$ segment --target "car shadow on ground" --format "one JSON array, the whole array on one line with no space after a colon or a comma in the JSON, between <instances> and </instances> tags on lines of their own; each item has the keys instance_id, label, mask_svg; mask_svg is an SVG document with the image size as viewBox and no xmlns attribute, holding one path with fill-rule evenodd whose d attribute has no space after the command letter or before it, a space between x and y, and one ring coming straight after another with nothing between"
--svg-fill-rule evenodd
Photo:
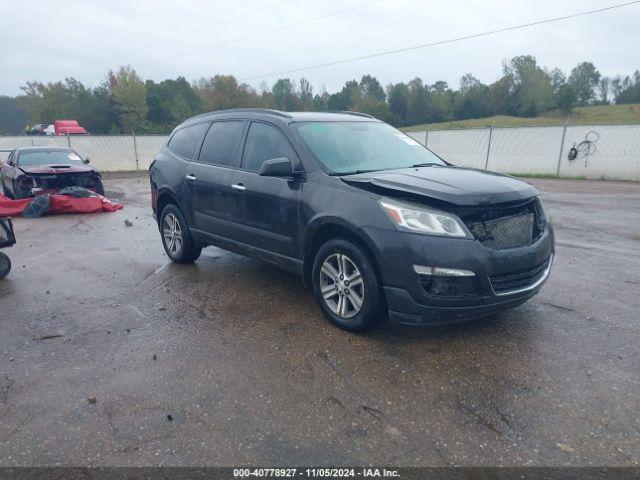
<instances>
[{"instance_id":1,"label":"car shadow on ground","mask_svg":"<svg viewBox=\"0 0 640 480\"><path fill-rule=\"evenodd\" d=\"M321 312L311 288L303 286L300 277L265 263L233 254L208 249L189 275L190 282L201 283L209 283L214 288L228 288L233 284L243 284L245 288L254 292L254 298L246 299L235 298L226 300L227 307L238 308L246 312L257 310L264 312L265 322L271 317L267 313L273 309L287 316L294 312L298 314L295 321L305 328L317 328L316 322L322 322L322 327L328 327L339 331L338 327L331 325ZM521 320L526 317L519 306L516 310L501 312L469 319L463 322L446 325L407 325L390 322L387 318L369 330L349 334L371 339L376 342L400 345L433 341L450 341L461 338L482 335L493 335L506 329L517 329L518 322L514 322L514 317ZM274 304L265 297L288 298L288 305ZM168 267L177 271L185 267L176 265ZM224 282L215 278L225 278Z\"/></svg>"}]
</instances>

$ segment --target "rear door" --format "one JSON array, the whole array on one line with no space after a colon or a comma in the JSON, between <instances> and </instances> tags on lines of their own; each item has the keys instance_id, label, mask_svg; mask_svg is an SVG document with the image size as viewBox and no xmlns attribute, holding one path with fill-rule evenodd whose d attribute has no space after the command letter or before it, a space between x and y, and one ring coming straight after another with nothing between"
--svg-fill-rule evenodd
<instances>
[{"instance_id":1,"label":"rear door","mask_svg":"<svg viewBox=\"0 0 640 480\"><path fill-rule=\"evenodd\" d=\"M170 153L165 156L162 152L156 159L159 167L157 171L158 175L157 181L163 184L168 184L181 201L181 205L188 220L190 227L194 229L193 206L194 192L192 182L187 179L192 163L196 159L205 134L210 125L210 121L189 125L176 130L171 137L167 145L167 149Z\"/></svg>"},{"instance_id":2,"label":"rear door","mask_svg":"<svg viewBox=\"0 0 640 480\"><path fill-rule=\"evenodd\" d=\"M239 150L241 141L247 122L243 120L225 120L214 122L209 129L202 144L197 160L188 166L186 178L191 184L194 225L200 235L234 239L233 191L231 187L231 172L239 166Z\"/></svg>"},{"instance_id":3,"label":"rear door","mask_svg":"<svg viewBox=\"0 0 640 480\"><path fill-rule=\"evenodd\" d=\"M260 176L258 172L265 160L285 157L292 161L295 169L301 169L298 157L290 142L280 129L271 124L254 121L250 126L246 136L242 157L241 169L233 171L231 181L239 208L237 221L238 227L238 240L243 243L287 257L295 258L294 240L298 230L298 202L302 185L300 180Z\"/></svg>"}]
</instances>

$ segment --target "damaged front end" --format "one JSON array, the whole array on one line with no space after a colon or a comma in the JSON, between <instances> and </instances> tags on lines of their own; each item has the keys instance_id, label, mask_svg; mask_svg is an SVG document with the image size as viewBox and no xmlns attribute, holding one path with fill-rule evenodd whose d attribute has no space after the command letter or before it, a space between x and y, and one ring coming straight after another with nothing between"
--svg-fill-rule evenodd
<instances>
[{"instance_id":1,"label":"damaged front end","mask_svg":"<svg viewBox=\"0 0 640 480\"><path fill-rule=\"evenodd\" d=\"M474 237L485 246L493 250L503 250L527 246L533 244L544 232L547 220L539 198L534 197L524 201L505 204L476 207L454 208L455 213L465 224Z\"/></svg>"},{"instance_id":2,"label":"damaged front end","mask_svg":"<svg viewBox=\"0 0 640 480\"><path fill-rule=\"evenodd\" d=\"M94 172L90 173L72 173L50 174L28 173L18 177L15 182L15 198L29 198L40 194L55 193L65 188L72 187L79 187L88 189L104 196L104 192L100 176Z\"/></svg>"}]
</instances>

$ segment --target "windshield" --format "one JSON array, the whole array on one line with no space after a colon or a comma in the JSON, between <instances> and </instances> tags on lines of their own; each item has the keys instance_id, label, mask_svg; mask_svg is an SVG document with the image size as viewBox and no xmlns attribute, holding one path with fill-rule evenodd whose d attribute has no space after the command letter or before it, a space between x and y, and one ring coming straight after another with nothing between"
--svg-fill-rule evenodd
<instances>
[{"instance_id":1,"label":"windshield","mask_svg":"<svg viewBox=\"0 0 640 480\"><path fill-rule=\"evenodd\" d=\"M57 166L78 165L82 165L83 163L82 159L73 150L37 150L35 151L24 151L20 152L18 163L23 166Z\"/></svg>"},{"instance_id":2,"label":"windshield","mask_svg":"<svg viewBox=\"0 0 640 480\"><path fill-rule=\"evenodd\" d=\"M293 125L318 161L334 175L405 168L421 165L447 165L440 158L407 135L384 123L374 122L306 122Z\"/></svg>"}]
</instances>

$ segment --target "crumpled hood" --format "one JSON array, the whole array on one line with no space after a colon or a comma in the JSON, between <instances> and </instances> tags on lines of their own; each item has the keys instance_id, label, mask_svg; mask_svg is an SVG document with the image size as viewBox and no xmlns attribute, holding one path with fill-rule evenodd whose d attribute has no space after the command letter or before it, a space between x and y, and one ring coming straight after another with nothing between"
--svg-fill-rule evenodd
<instances>
[{"instance_id":1,"label":"crumpled hood","mask_svg":"<svg viewBox=\"0 0 640 480\"><path fill-rule=\"evenodd\" d=\"M467 168L449 166L445 167L434 166L382 171L342 176L343 181L353 186L366 188L372 186L384 190L388 190L390 194L394 191L422 196L461 206L488 205L521 200L538 195L538 191L532 186L520 180L503 175Z\"/></svg>"},{"instance_id":2,"label":"crumpled hood","mask_svg":"<svg viewBox=\"0 0 640 480\"><path fill-rule=\"evenodd\" d=\"M20 165L19 167L24 173L29 174L52 175L66 174L71 173L75 174L82 173L92 173L97 171L91 166L87 165L83 165L61 166L57 169L56 166L24 166Z\"/></svg>"}]
</instances>

